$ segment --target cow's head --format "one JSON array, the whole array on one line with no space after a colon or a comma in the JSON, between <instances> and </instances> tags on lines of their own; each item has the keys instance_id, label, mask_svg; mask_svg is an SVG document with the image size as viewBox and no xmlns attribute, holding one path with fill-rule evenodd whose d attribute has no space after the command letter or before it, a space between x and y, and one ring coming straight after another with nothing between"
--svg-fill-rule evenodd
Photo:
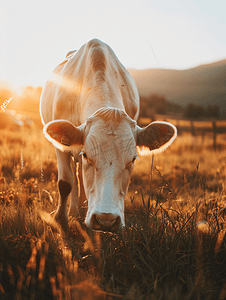
<instances>
[{"instance_id":1,"label":"cow's head","mask_svg":"<svg viewBox=\"0 0 226 300\"><path fill-rule=\"evenodd\" d=\"M136 122L129 117L126 113L119 109L111 108L102 108L89 117L84 124L79 127L75 127L72 123L62 120L53 121L47 124L44 128L45 135L54 145L62 151L69 151L75 154L78 150L79 146L81 150L84 188L88 201L88 211L86 217L86 224L94 229L108 230L112 231L117 230L120 225L124 225L124 199L126 195L131 175L137 155L137 151L136 146L149 148L152 151L161 151L168 147L176 137L177 133L176 129L172 124L164 122L153 122L143 129L136 125Z\"/></svg>"}]
</instances>

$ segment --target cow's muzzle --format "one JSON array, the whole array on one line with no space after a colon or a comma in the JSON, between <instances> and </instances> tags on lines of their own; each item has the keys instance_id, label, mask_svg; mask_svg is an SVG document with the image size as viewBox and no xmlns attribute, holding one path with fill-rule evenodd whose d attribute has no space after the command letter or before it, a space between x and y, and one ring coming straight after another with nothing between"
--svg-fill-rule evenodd
<instances>
[{"instance_id":1,"label":"cow's muzzle","mask_svg":"<svg viewBox=\"0 0 226 300\"><path fill-rule=\"evenodd\" d=\"M115 232L118 230L121 225L121 220L120 216L109 213L94 213L91 218L90 227L94 230L98 230Z\"/></svg>"}]
</instances>

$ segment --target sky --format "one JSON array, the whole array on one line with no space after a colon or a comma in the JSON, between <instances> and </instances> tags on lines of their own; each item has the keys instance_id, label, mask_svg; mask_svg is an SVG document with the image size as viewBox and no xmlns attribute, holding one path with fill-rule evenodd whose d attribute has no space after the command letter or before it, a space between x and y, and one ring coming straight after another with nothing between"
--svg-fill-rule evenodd
<instances>
[{"instance_id":1,"label":"sky","mask_svg":"<svg viewBox=\"0 0 226 300\"><path fill-rule=\"evenodd\" d=\"M225 0L143 0L37 0L0 0L0 79L7 81L17 86L31 85L36 86L43 86L53 68L61 62L70 50L78 49L85 43L93 38L98 38L110 45L122 63L127 68L144 69L148 68L187 69L201 64L214 62L226 58L226 20L225 16L226 6Z\"/></svg>"}]
</instances>

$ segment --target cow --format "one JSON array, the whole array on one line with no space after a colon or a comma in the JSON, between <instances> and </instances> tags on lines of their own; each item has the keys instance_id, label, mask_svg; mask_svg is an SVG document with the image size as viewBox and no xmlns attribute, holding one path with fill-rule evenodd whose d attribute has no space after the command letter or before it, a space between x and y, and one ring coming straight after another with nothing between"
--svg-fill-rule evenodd
<instances>
[{"instance_id":1,"label":"cow","mask_svg":"<svg viewBox=\"0 0 226 300\"><path fill-rule=\"evenodd\" d=\"M124 201L137 155L137 146L147 148L154 153L166 149L177 136L177 131L174 125L166 122L154 122L142 129L136 123L139 112L139 96L137 88L131 75L121 63L111 48L105 43L97 39L92 39L81 47L78 51L72 51L67 55L65 60L54 69L51 77L44 86L40 102L40 111L45 137L55 146L58 165L58 179L59 199L55 219L63 228L67 228L68 222L68 215L78 215L84 199L88 199L88 209L85 220L86 225L94 230L115 231L125 225L124 208ZM70 192L69 214L67 210L67 202ZM75 163L80 166L73 172Z\"/></svg>"}]
</instances>

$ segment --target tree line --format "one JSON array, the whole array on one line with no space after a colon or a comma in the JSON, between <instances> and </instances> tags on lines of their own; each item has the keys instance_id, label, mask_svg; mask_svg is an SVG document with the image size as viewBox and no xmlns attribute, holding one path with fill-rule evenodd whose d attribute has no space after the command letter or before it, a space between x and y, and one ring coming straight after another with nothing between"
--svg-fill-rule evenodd
<instances>
[{"instance_id":1,"label":"tree line","mask_svg":"<svg viewBox=\"0 0 226 300\"><path fill-rule=\"evenodd\" d=\"M220 117L220 109L218 105L209 105L206 107L201 106L203 105L196 105L192 103L191 103L187 105L184 111L184 117L190 119L209 118L216 119Z\"/></svg>"},{"instance_id":2,"label":"tree line","mask_svg":"<svg viewBox=\"0 0 226 300\"><path fill-rule=\"evenodd\" d=\"M220 109L218 105L209 105L205 107L201 105L196 105L192 103L189 104L185 107L181 107L183 106L167 101L165 96L153 93L148 96L140 96L140 117L146 117L154 119L154 115L156 114L167 115L165 114L180 113L183 118L190 119L195 119L208 118L216 119L220 117Z\"/></svg>"}]
</instances>

